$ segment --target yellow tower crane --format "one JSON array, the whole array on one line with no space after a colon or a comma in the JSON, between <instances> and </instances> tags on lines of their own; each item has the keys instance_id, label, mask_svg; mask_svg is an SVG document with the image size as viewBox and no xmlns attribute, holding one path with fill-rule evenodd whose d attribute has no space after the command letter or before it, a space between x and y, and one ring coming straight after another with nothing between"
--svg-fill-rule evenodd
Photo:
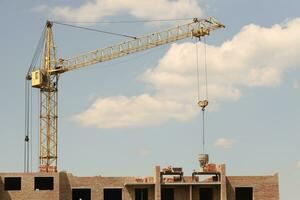
<instances>
[{"instance_id":1,"label":"yellow tower crane","mask_svg":"<svg viewBox=\"0 0 300 200\"><path fill-rule=\"evenodd\" d=\"M40 66L36 69L34 68L30 68L26 76L26 80L31 80L32 87L40 89L39 122L39 172L57 172L57 161L58 157L57 152L58 126L58 79L60 74L71 71L76 69L111 60L137 52L153 48L162 45L175 42L186 38L193 37L199 38L210 34L211 31L225 27L211 16L210 18L203 19L194 18L192 22L174 27L166 30L138 37L133 37L133 39L117 44L103 48L97 49L93 51L76 56L72 58L62 59L63 58L57 59L52 30L53 22L47 20L45 28L43 48ZM28 137L26 137L24 141L28 142Z\"/></svg>"}]
</instances>

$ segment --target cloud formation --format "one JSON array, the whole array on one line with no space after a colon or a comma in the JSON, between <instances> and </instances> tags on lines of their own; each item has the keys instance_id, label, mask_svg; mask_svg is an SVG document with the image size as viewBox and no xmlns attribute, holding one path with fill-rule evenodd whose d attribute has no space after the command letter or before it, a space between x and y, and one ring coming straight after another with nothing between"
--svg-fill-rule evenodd
<instances>
[{"instance_id":1,"label":"cloud formation","mask_svg":"<svg viewBox=\"0 0 300 200\"><path fill-rule=\"evenodd\" d=\"M197 113L193 107L193 106L179 102L171 100L159 100L158 98L150 96L149 94L143 94L143 95L131 97L120 96L101 99L96 100L90 108L86 111L80 114L73 117L73 121L74 120L85 126L96 126L99 128L113 128L136 127L155 125L160 124L172 119L179 121L185 121L195 116Z\"/></svg>"},{"instance_id":2,"label":"cloud formation","mask_svg":"<svg viewBox=\"0 0 300 200\"><path fill-rule=\"evenodd\" d=\"M217 148L225 149L229 149L233 147L233 145L237 142L233 139L227 138L220 138L218 139L214 142L214 146Z\"/></svg>"},{"instance_id":3,"label":"cloud formation","mask_svg":"<svg viewBox=\"0 0 300 200\"><path fill-rule=\"evenodd\" d=\"M39 5L38 7L34 8L34 10L39 11L47 11L52 16L58 19L61 19L69 21L95 21L100 20L106 17L115 15L124 14L129 14L134 17L139 18L146 19L171 18L194 17L198 17L202 16L202 10L198 4L196 0L153 0L149 1L131 0L90 0L92 1L87 1L79 7L61 6L57 6L51 7L43 5Z\"/></svg>"},{"instance_id":4,"label":"cloud formation","mask_svg":"<svg viewBox=\"0 0 300 200\"><path fill-rule=\"evenodd\" d=\"M143 149L139 149L138 154L143 157L144 157L148 156L152 154L152 151L151 150L146 148L141 148Z\"/></svg>"},{"instance_id":5,"label":"cloud formation","mask_svg":"<svg viewBox=\"0 0 300 200\"><path fill-rule=\"evenodd\" d=\"M299 53L300 55L300 18L289 21L284 24L277 24L269 28L267 28L252 24L246 26L230 40L226 41L221 46L207 46L208 79L209 85L208 84L209 98L210 102L238 101L242 94L243 88L268 87L274 87L280 84L282 80L283 72L288 68L300 66ZM74 119L82 125L91 126L96 126L100 128L111 128L134 127L154 125L160 124L171 120L182 121L186 121L195 117L200 109L196 107L197 91L195 43L187 42L180 44L173 44L167 52L159 61L157 66L148 70L141 76L141 80L153 88L153 94L145 93L134 97L118 96L98 99L94 103L88 110L75 116ZM203 54L204 44L199 42L199 55L200 63L204 63L204 58ZM203 83L203 73L200 73L200 82ZM202 98L204 89L202 83L201 92Z\"/></svg>"},{"instance_id":6,"label":"cloud formation","mask_svg":"<svg viewBox=\"0 0 300 200\"><path fill-rule=\"evenodd\" d=\"M299 82L296 80L294 80L293 83L293 89L299 89Z\"/></svg>"}]
</instances>

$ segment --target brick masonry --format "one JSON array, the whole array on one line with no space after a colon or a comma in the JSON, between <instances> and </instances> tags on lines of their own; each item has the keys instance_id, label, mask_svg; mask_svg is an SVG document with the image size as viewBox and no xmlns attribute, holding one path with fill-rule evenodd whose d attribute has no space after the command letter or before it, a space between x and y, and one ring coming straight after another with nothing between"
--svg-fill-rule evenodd
<instances>
[{"instance_id":1,"label":"brick masonry","mask_svg":"<svg viewBox=\"0 0 300 200\"><path fill-rule=\"evenodd\" d=\"M230 200L235 200L235 188L238 187L252 187L253 189L253 199L256 200L279 200L279 189L278 178L278 174L276 174L272 176L228 176L226 185L227 187L227 199Z\"/></svg>"},{"instance_id":2,"label":"brick masonry","mask_svg":"<svg viewBox=\"0 0 300 200\"><path fill-rule=\"evenodd\" d=\"M164 188L172 188L174 191L174 200L199 200L199 188L212 188L213 192L213 200L235 200L235 187L253 187L253 200L279 200L279 193L278 174L267 176L226 176L225 171L225 165L219 165L217 169L221 174L221 180L213 183L212 179L206 179L201 181L193 180L191 176L184 176L182 181L164 182L160 176L160 167L156 166L154 170L154 177L104 177L100 176L88 177L78 177L66 172L52 173L0 173L0 200L22 200L26 199L35 200L45 199L58 200L72 200L72 189L81 188L86 188L91 189L91 200L103 200L104 196L103 192L105 188L118 188L122 189L122 200L135 200L135 188L148 188L148 200L161 200L161 190ZM34 190L34 177L42 177L40 176L54 177L54 186L53 190ZM4 191L4 181L5 177L21 177L21 191Z\"/></svg>"}]
</instances>

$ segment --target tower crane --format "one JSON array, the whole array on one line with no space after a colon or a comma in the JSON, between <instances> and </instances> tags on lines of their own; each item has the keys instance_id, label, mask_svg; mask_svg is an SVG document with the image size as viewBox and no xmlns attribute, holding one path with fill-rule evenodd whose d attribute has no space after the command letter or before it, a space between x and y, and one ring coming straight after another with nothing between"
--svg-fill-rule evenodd
<instances>
[{"instance_id":1,"label":"tower crane","mask_svg":"<svg viewBox=\"0 0 300 200\"><path fill-rule=\"evenodd\" d=\"M98 63L108 61L131 54L156 47L162 45L175 42L186 38L193 37L200 38L209 34L213 31L220 28L224 28L224 25L211 17L204 19L194 18L192 22L181 25L162 31L152 33L138 37L134 37L133 39L103 48L98 49L70 58L61 58L57 59L56 54L56 50L54 44L52 28L54 23L51 21L47 21L45 27L43 45L43 49L41 53L41 62L37 68L30 68L26 75L26 79L31 82L31 87L39 89L39 99L40 97L39 106L39 172L57 172L58 147L57 143L58 135L58 81L61 74ZM24 140L28 142L28 137Z\"/></svg>"}]
</instances>

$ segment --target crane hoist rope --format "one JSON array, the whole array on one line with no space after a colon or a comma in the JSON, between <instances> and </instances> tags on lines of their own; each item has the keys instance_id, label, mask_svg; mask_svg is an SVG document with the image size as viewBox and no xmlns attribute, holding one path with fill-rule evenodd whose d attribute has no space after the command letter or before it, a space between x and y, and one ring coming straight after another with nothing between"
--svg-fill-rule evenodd
<instances>
[{"instance_id":1,"label":"crane hoist rope","mask_svg":"<svg viewBox=\"0 0 300 200\"><path fill-rule=\"evenodd\" d=\"M206 41L206 37L204 36L203 44L204 48L204 79L203 83L204 87L203 89L205 94L203 95L203 99L201 99L201 91L200 93L201 88L200 79L199 60L198 39L195 44L196 46L196 58L197 76L197 92L198 96L197 103L200 108L201 106L202 114L202 148L203 154L205 151L205 113L206 107L207 107L209 102L208 99L208 83L207 64L207 58ZM200 42L200 37L199 40Z\"/></svg>"},{"instance_id":2,"label":"crane hoist rope","mask_svg":"<svg viewBox=\"0 0 300 200\"><path fill-rule=\"evenodd\" d=\"M32 155L33 151L32 143L33 129L32 120L33 116L32 105L33 98L32 100L33 94L31 84L29 79L28 74L35 69L42 56L44 44L45 42L45 34L46 28L44 28L42 32L41 36L35 50L32 60L25 79L25 133L24 142L25 140L24 147L24 172L28 172L32 171L32 159L33 159Z\"/></svg>"},{"instance_id":3,"label":"crane hoist rope","mask_svg":"<svg viewBox=\"0 0 300 200\"><path fill-rule=\"evenodd\" d=\"M40 64L36 66L30 66L28 73L26 75L26 79L31 81L31 86L40 90L39 107L39 155L40 163L39 168L40 172L57 172L57 161L58 157L57 152L58 147L57 143L58 133L58 77L63 73L71 71L99 63L112 60L131 54L178 41L184 39L193 37L200 38L210 34L212 31L226 27L211 17L204 19L194 18L192 22L186 23L169 29L132 38L129 40L92 51L70 58L61 58L57 59L56 54L56 47L54 46L53 31L52 32L53 22L49 21L46 22L42 47L38 54L37 62L40 58Z\"/></svg>"}]
</instances>

